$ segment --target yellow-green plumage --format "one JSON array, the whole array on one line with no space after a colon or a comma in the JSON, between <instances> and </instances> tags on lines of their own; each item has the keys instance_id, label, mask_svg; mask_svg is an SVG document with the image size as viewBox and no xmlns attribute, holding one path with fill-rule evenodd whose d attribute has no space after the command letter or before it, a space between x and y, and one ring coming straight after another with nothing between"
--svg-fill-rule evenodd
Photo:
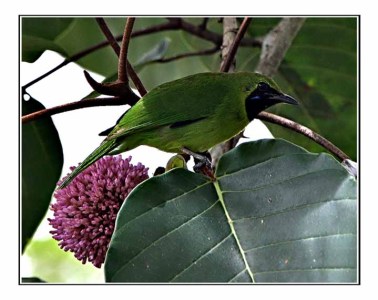
<instances>
[{"instance_id":1,"label":"yellow-green plumage","mask_svg":"<svg viewBox=\"0 0 378 300\"><path fill-rule=\"evenodd\" d=\"M195 152L202 152L206 151L215 145L228 139L243 130L253 117L254 112L247 113L246 100L262 81L281 94L279 87L270 79L257 73L241 72L239 73L201 73L163 84L152 90L141 99L125 113L103 142L63 183L61 187L66 186L74 177L91 164L106 154L117 154L144 145L152 146L166 152L181 153L182 147ZM258 106L257 112L266 108ZM276 103L285 101L279 101L265 106L267 107ZM254 110L252 104L248 108Z\"/></svg>"}]
</instances>

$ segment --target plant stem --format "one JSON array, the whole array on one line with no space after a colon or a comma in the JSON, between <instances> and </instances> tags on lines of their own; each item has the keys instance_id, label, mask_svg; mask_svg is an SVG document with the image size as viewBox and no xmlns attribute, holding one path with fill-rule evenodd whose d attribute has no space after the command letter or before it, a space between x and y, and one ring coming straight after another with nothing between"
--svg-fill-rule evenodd
<instances>
[{"instance_id":1,"label":"plant stem","mask_svg":"<svg viewBox=\"0 0 378 300\"><path fill-rule=\"evenodd\" d=\"M92 98L78 101L56 106L54 107L41 110L24 116L22 116L22 122L23 124L40 119L41 118L61 113L83 108L101 106L114 106L128 104L122 100L118 97L110 97L108 98Z\"/></svg>"},{"instance_id":2,"label":"plant stem","mask_svg":"<svg viewBox=\"0 0 378 300\"><path fill-rule=\"evenodd\" d=\"M118 57L120 56L121 48L118 44L116 39L113 35L103 19L104 18L96 18L97 22L98 22L100 27L107 39L109 44L111 45L114 51L117 55ZM126 65L125 69L127 69L127 75L130 77L139 93L143 97L147 92L139 77L132 66L126 58ZM132 32L131 35L132 37Z\"/></svg>"},{"instance_id":3,"label":"plant stem","mask_svg":"<svg viewBox=\"0 0 378 300\"><path fill-rule=\"evenodd\" d=\"M151 62L165 63L180 59L194 56L198 56L209 55L217 52L218 50L219 52L219 48L220 47L216 46L210 49L201 50L192 52L184 53L169 57L165 58L163 58L152 61Z\"/></svg>"},{"instance_id":4,"label":"plant stem","mask_svg":"<svg viewBox=\"0 0 378 300\"><path fill-rule=\"evenodd\" d=\"M132 29L135 21L135 18L129 17L127 20L124 32L120 51L119 55L118 70L118 81L121 82L128 84L128 65L130 65L127 60L128 48L131 36Z\"/></svg>"},{"instance_id":5,"label":"plant stem","mask_svg":"<svg viewBox=\"0 0 378 300\"><path fill-rule=\"evenodd\" d=\"M247 17L245 17L237 33L229 50L226 56L224 61L222 63L220 70L220 72L228 72L229 69L233 61L236 54L237 50L244 35L251 21L251 19Z\"/></svg>"},{"instance_id":6,"label":"plant stem","mask_svg":"<svg viewBox=\"0 0 378 300\"><path fill-rule=\"evenodd\" d=\"M334 155L341 161L343 161L346 159L350 159L345 153L336 146L326 139L320 135L313 131L307 127L288 119L271 113L266 112L262 112L255 118L265 121L283 126L301 134L309 138L317 143L326 149Z\"/></svg>"},{"instance_id":7,"label":"plant stem","mask_svg":"<svg viewBox=\"0 0 378 300\"><path fill-rule=\"evenodd\" d=\"M220 70L224 72L233 72L235 68L235 55L230 55L231 48L235 45L237 47L235 43L235 38L237 34L238 27L237 23L236 18L223 18L223 32L222 53L222 57ZM234 147L234 137L228 140L213 147L210 151L211 159L211 163L214 168L223 154L227 152ZM233 53L236 53L235 49Z\"/></svg>"},{"instance_id":8,"label":"plant stem","mask_svg":"<svg viewBox=\"0 0 378 300\"><path fill-rule=\"evenodd\" d=\"M109 43L117 55L118 57L120 53L120 46L119 46L117 41L114 37L106 23L104 19L105 18L96 18L96 20L100 28L107 39Z\"/></svg>"}]
</instances>

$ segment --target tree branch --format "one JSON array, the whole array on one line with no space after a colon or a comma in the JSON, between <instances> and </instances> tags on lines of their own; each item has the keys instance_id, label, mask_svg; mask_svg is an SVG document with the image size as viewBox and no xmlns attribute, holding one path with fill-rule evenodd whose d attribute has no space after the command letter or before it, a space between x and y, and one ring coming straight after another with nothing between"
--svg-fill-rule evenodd
<instances>
[{"instance_id":1,"label":"tree branch","mask_svg":"<svg viewBox=\"0 0 378 300\"><path fill-rule=\"evenodd\" d=\"M223 18L223 37L222 50L221 57L222 57L220 69L227 72L233 72L235 68L235 55L229 55L232 47L234 44L237 33L237 22L236 18ZM233 138L229 139L229 140L219 144L213 147L210 151L211 156L212 160L212 166L215 167L219 160L222 155L230 150L234 145ZM227 69L224 67L227 60L228 60L228 65Z\"/></svg>"},{"instance_id":2,"label":"tree branch","mask_svg":"<svg viewBox=\"0 0 378 300\"><path fill-rule=\"evenodd\" d=\"M119 57L118 68L118 81L123 83L128 84L128 65L130 65L127 60L128 48L131 36L132 29L136 18L128 17L127 20L123 36L120 53Z\"/></svg>"},{"instance_id":3,"label":"tree branch","mask_svg":"<svg viewBox=\"0 0 378 300\"><path fill-rule=\"evenodd\" d=\"M83 108L101 106L114 106L127 104L125 101L118 97L111 97L107 98L92 98L78 101L65 104L42 110L23 116L22 117L22 122L23 124L40 119L41 118L61 113Z\"/></svg>"},{"instance_id":4,"label":"tree branch","mask_svg":"<svg viewBox=\"0 0 378 300\"><path fill-rule=\"evenodd\" d=\"M233 41L231 46L228 50L224 60L223 60L221 65L220 72L228 72L229 69L233 61L236 54L237 50L244 35L251 21L251 19L247 17L245 17Z\"/></svg>"},{"instance_id":5,"label":"tree branch","mask_svg":"<svg viewBox=\"0 0 378 300\"><path fill-rule=\"evenodd\" d=\"M219 52L219 48L220 47L216 46L214 48L208 49L191 52L184 53L173 56L166 58L157 59L150 62L152 62L165 63L180 59L194 56L198 56L209 55L217 52L218 50Z\"/></svg>"},{"instance_id":6,"label":"tree branch","mask_svg":"<svg viewBox=\"0 0 378 300\"><path fill-rule=\"evenodd\" d=\"M256 72L263 74L271 78L277 71L287 51L298 32L302 26L306 18L283 18L276 27L271 30L264 39L262 46L262 49L259 62L257 67Z\"/></svg>"},{"instance_id":7,"label":"tree branch","mask_svg":"<svg viewBox=\"0 0 378 300\"><path fill-rule=\"evenodd\" d=\"M337 157L340 161L344 161L346 159L350 159L345 153L329 141L320 135L310 129L309 128L295 122L286 118L270 113L266 112L262 112L255 118L265 121L283 126L301 134L309 138L317 143L322 146Z\"/></svg>"},{"instance_id":8,"label":"tree branch","mask_svg":"<svg viewBox=\"0 0 378 300\"><path fill-rule=\"evenodd\" d=\"M120 47L118 44L118 43L111 32L104 19L105 18L96 18L97 23L107 39L107 40L113 49L117 56L119 56L120 52Z\"/></svg>"},{"instance_id":9,"label":"tree branch","mask_svg":"<svg viewBox=\"0 0 378 300\"><path fill-rule=\"evenodd\" d=\"M105 22L102 18L97 18L97 22L99 23L101 29L106 37L108 41L112 46L113 49L119 58L120 55L121 49L116 40L108 27ZM141 96L143 97L147 92L139 77L132 66L129 62L130 61L126 60L126 64L127 74L130 77L138 91ZM91 80L87 82L91 84L92 87ZM98 83L96 83L97 86L101 85ZM126 27L125 30L126 32ZM92 82L93 83L94 79Z\"/></svg>"}]
</instances>

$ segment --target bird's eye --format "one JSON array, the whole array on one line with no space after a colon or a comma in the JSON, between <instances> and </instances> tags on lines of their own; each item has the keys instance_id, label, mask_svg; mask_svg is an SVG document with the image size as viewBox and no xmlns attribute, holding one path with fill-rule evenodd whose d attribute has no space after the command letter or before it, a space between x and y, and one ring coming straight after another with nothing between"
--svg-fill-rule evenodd
<instances>
[{"instance_id":1,"label":"bird's eye","mask_svg":"<svg viewBox=\"0 0 378 300\"><path fill-rule=\"evenodd\" d=\"M266 91L269 90L270 86L266 83L265 82L261 82L259 83L258 84L258 89L262 91Z\"/></svg>"}]
</instances>

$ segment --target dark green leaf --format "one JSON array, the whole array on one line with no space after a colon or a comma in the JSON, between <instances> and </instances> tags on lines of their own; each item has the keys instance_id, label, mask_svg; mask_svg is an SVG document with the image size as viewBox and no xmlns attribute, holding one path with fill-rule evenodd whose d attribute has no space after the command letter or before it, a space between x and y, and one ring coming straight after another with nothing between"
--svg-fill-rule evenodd
<instances>
[{"instance_id":1,"label":"dark green leaf","mask_svg":"<svg viewBox=\"0 0 378 300\"><path fill-rule=\"evenodd\" d=\"M23 250L33 235L40 222L44 216L48 208L52 195L60 176L63 163L63 153L58 133L50 117L39 120L30 122L22 125L22 204L22 248ZM38 110L44 109L44 106L32 97L29 101L22 100L22 115L28 114Z\"/></svg>"},{"instance_id":2,"label":"dark green leaf","mask_svg":"<svg viewBox=\"0 0 378 300\"><path fill-rule=\"evenodd\" d=\"M107 282L347 282L357 281L356 200L356 182L340 164L328 155L308 153L303 149L281 140L262 140L255 142L243 144L222 157L216 171L216 181L212 182L202 176L179 168L146 181L135 189L121 208L105 263L105 273Z\"/></svg>"},{"instance_id":3,"label":"dark green leaf","mask_svg":"<svg viewBox=\"0 0 378 300\"><path fill-rule=\"evenodd\" d=\"M38 37L23 35L22 38L22 61L28 62L31 63L37 60L42 54L45 50L50 50L55 51L59 53L64 54L64 50L60 47L54 42L50 40L45 39Z\"/></svg>"},{"instance_id":4,"label":"dark green leaf","mask_svg":"<svg viewBox=\"0 0 378 300\"><path fill-rule=\"evenodd\" d=\"M38 37L43 38L49 40L53 40L60 34L67 29L74 19L72 18L67 18L45 17L22 17L22 34L25 35Z\"/></svg>"},{"instance_id":5,"label":"dark green leaf","mask_svg":"<svg viewBox=\"0 0 378 300\"><path fill-rule=\"evenodd\" d=\"M68 57L72 56L106 40L97 23L94 18L76 18L69 29L56 41L59 46L64 49ZM89 54L76 62L84 68L88 70L93 71L107 77L114 73L117 69L117 65L118 59L112 48L109 45ZM124 25L125 19L121 18L114 18L113 24L115 23ZM122 33L122 28L118 25L112 32L117 35Z\"/></svg>"},{"instance_id":6,"label":"dark green leaf","mask_svg":"<svg viewBox=\"0 0 378 300\"><path fill-rule=\"evenodd\" d=\"M23 278L22 279L22 283L44 283L46 282L36 277L25 277Z\"/></svg>"},{"instance_id":7,"label":"dark green leaf","mask_svg":"<svg viewBox=\"0 0 378 300\"><path fill-rule=\"evenodd\" d=\"M22 60L28 62L33 62L39 58L45 50L52 50L65 55L64 50L60 46L56 44L55 39L70 26L73 20L72 18L38 17L22 17L21 21L22 23Z\"/></svg>"}]
</instances>

